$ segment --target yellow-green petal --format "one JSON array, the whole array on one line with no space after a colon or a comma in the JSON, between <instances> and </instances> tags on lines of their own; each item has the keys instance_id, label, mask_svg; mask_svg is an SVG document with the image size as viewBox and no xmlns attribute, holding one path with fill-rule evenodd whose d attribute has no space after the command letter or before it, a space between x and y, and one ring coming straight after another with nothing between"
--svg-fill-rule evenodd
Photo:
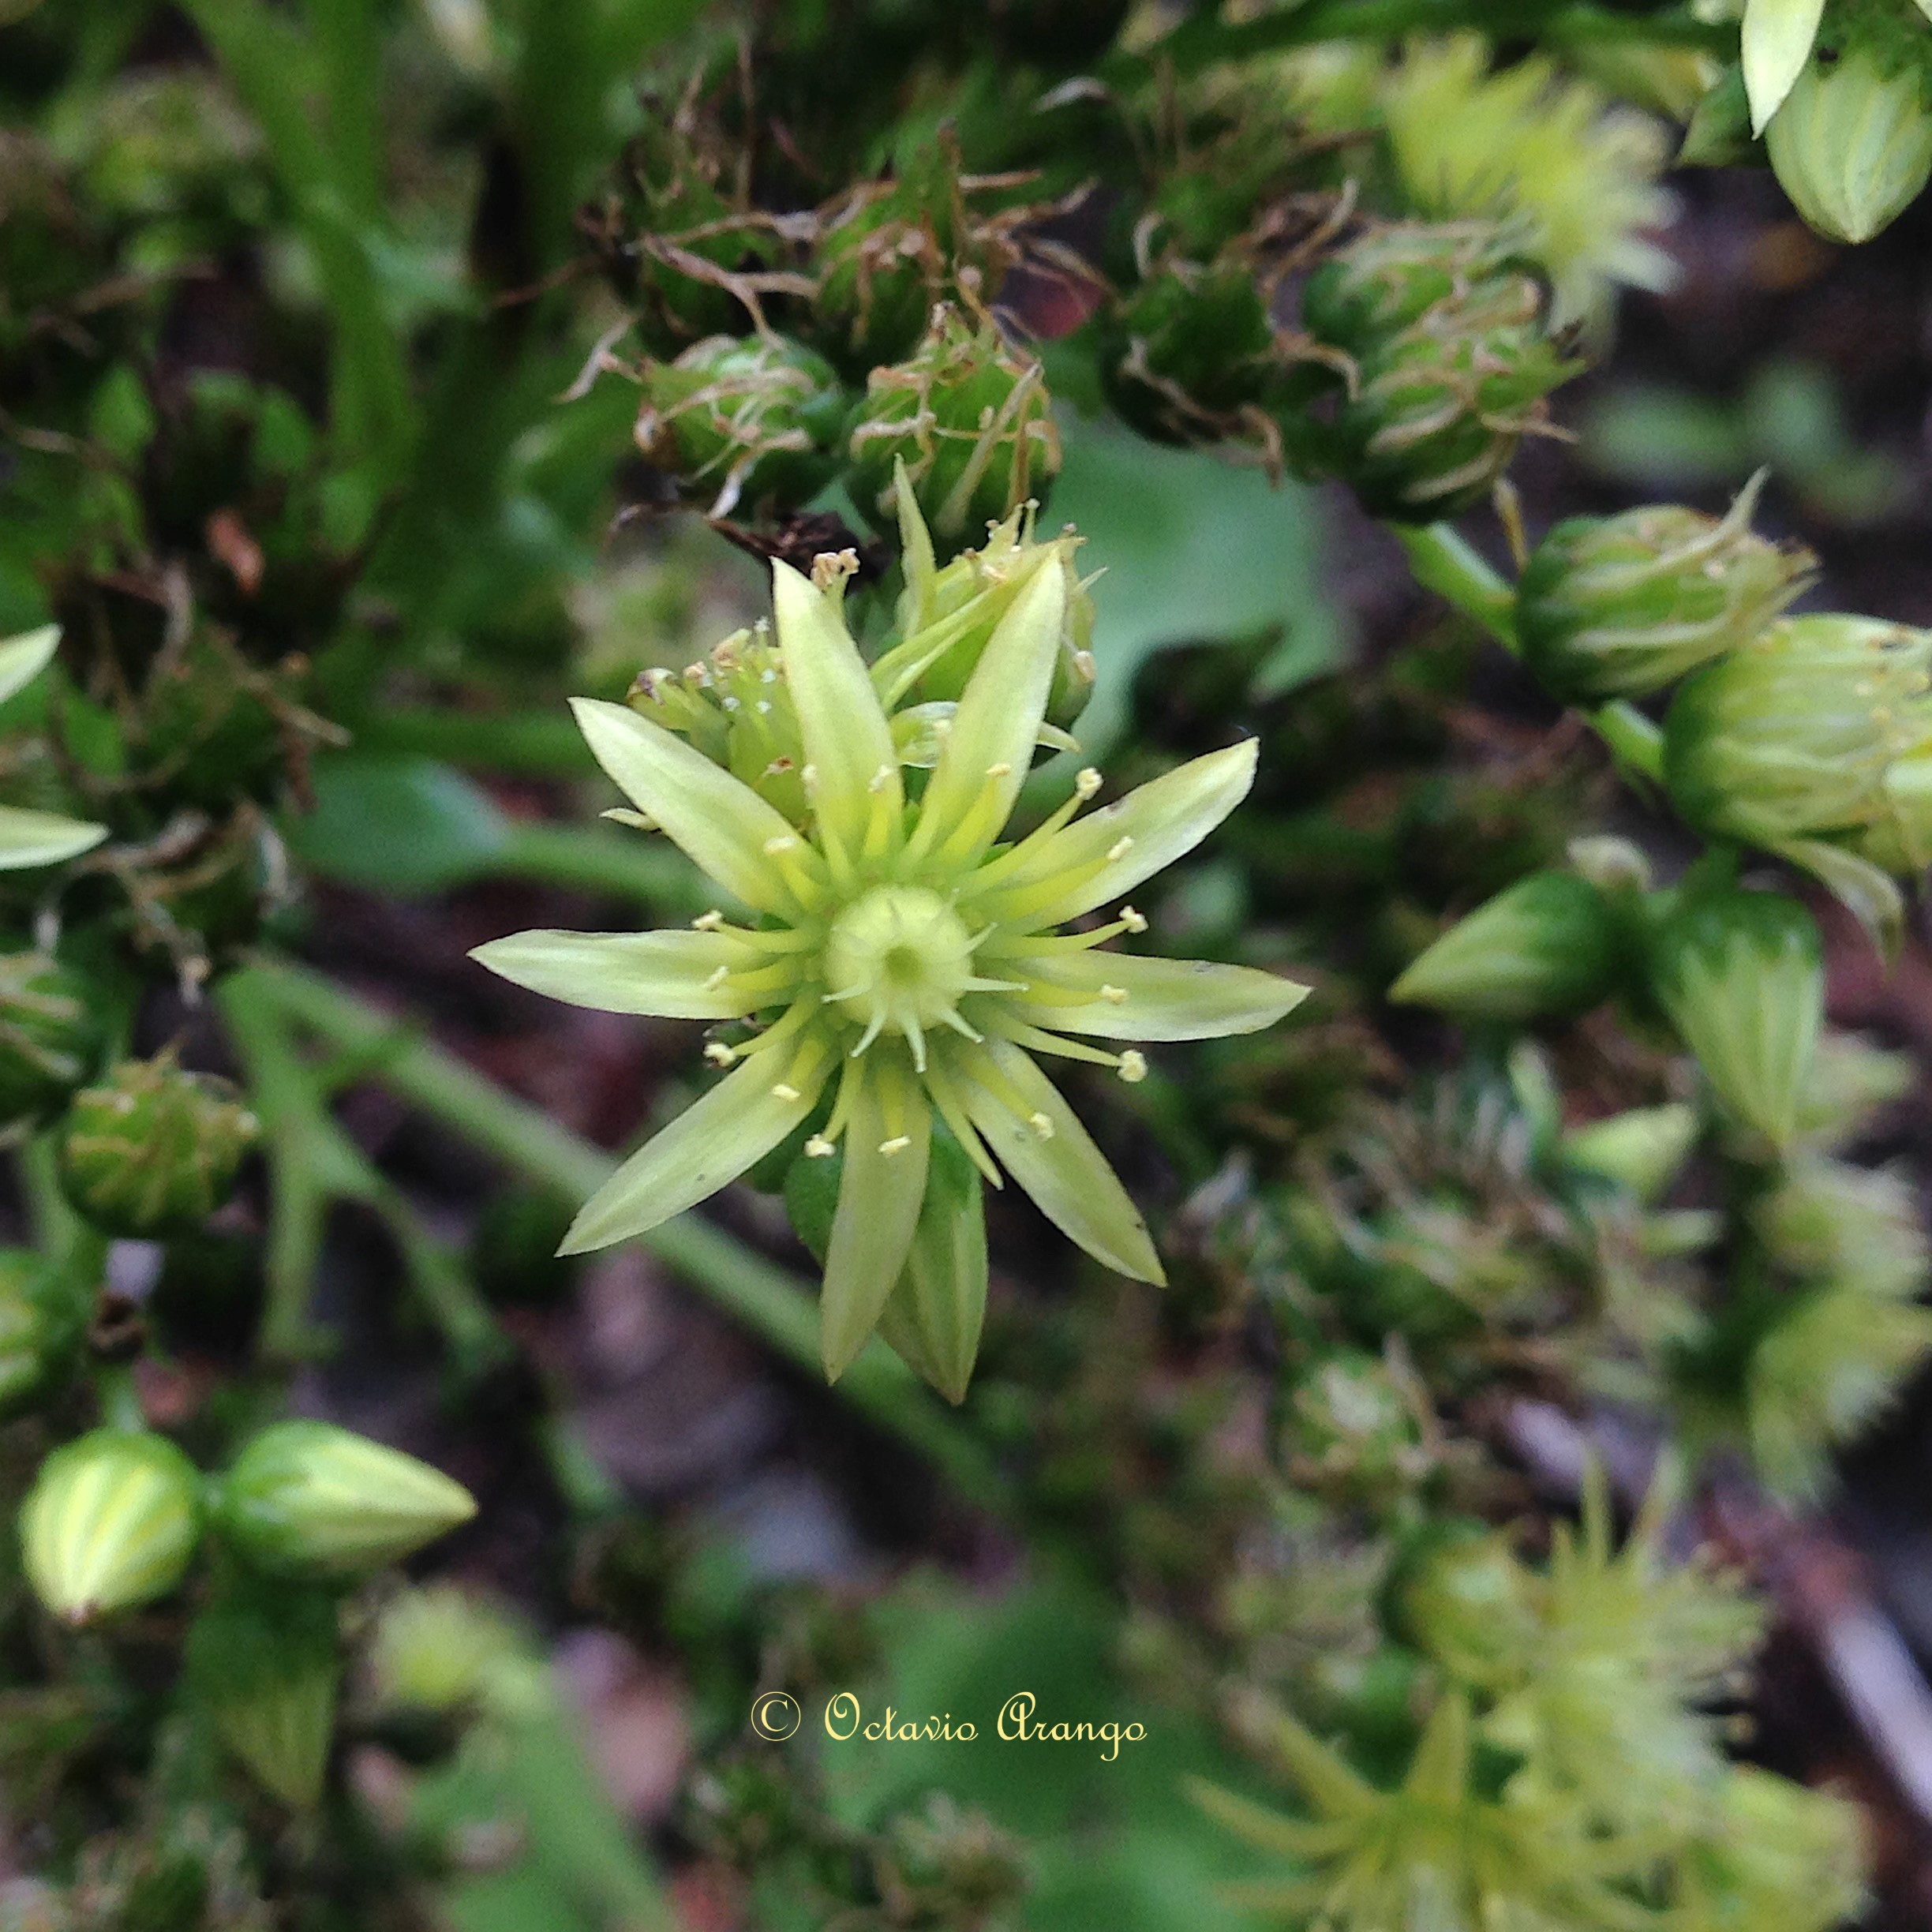
<instances>
[{"instance_id":1,"label":"yellow-green petal","mask_svg":"<svg viewBox=\"0 0 1932 1932\"><path fill-rule=\"evenodd\" d=\"M781 1050L759 1053L702 1096L626 1162L580 1209L559 1251L564 1255L591 1251L645 1233L701 1201L744 1173L801 1124L810 1114L824 1084L829 1054L811 1055L802 1069Z\"/></svg>"},{"instance_id":2,"label":"yellow-green petal","mask_svg":"<svg viewBox=\"0 0 1932 1932\"><path fill-rule=\"evenodd\" d=\"M930 1118L923 1093L882 1055L878 1066L855 1062L846 1077L862 1081L846 1121L844 1167L837 1210L827 1251L821 1304L821 1354L828 1380L836 1382L868 1339L904 1270L925 1194L930 1153ZM895 1103L896 1118L888 1118L887 1100Z\"/></svg>"},{"instance_id":3,"label":"yellow-green petal","mask_svg":"<svg viewBox=\"0 0 1932 1932\"><path fill-rule=\"evenodd\" d=\"M0 871L19 870L61 863L92 848L107 836L107 827L60 815L22 808L0 807Z\"/></svg>"},{"instance_id":4,"label":"yellow-green petal","mask_svg":"<svg viewBox=\"0 0 1932 1932\"><path fill-rule=\"evenodd\" d=\"M876 695L869 672L830 597L788 565L779 561L773 566L776 631L788 694L796 710L807 762L814 777L809 794L822 832L855 855L881 802L895 833L903 807L900 766L889 725Z\"/></svg>"},{"instance_id":5,"label":"yellow-green petal","mask_svg":"<svg viewBox=\"0 0 1932 1932\"><path fill-rule=\"evenodd\" d=\"M620 705L582 698L571 702L575 717L592 752L606 773L706 874L744 904L761 910L777 910L792 903L773 856L773 848L804 850L789 823L758 794L680 738Z\"/></svg>"},{"instance_id":6,"label":"yellow-green petal","mask_svg":"<svg viewBox=\"0 0 1932 1932\"><path fill-rule=\"evenodd\" d=\"M923 799L912 848L922 855L949 849L961 862L969 862L983 854L1002 830L1028 773L1050 689L1065 614L1065 572L1050 567L1036 571L996 627L961 695Z\"/></svg>"},{"instance_id":7,"label":"yellow-green petal","mask_svg":"<svg viewBox=\"0 0 1932 1932\"><path fill-rule=\"evenodd\" d=\"M57 650L61 635L58 625L47 624L0 641L0 702L4 702L33 680L48 665Z\"/></svg>"},{"instance_id":8,"label":"yellow-green petal","mask_svg":"<svg viewBox=\"0 0 1932 1932\"><path fill-rule=\"evenodd\" d=\"M762 963L745 937L728 932L675 930L628 934L605 934L539 929L503 938L473 949L471 958L517 985L572 1004L609 1012L682 1019L714 1020L740 1017L775 1002L769 994L748 993L717 978L717 975Z\"/></svg>"},{"instance_id":9,"label":"yellow-green petal","mask_svg":"<svg viewBox=\"0 0 1932 1932\"><path fill-rule=\"evenodd\" d=\"M1747 0L1742 28L1742 64L1754 134L1762 134L1767 122L1783 103L1805 66L1816 39L1823 12L1823 0Z\"/></svg>"},{"instance_id":10,"label":"yellow-green petal","mask_svg":"<svg viewBox=\"0 0 1932 1932\"><path fill-rule=\"evenodd\" d=\"M1047 1029L1129 1041L1198 1040L1254 1032L1276 1023L1308 995L1309 987L1271 973L1237 966L1095 951L1052 961L1051 985L1088 995L1079 1003L1060 1004L1046 998L1014 997L1009 1007L1032 1024ZM1009 976L1026 978L1023 963L1014 963ZM1034 975L1036 992L1045 990L1046 975Z\"/></svg>"},{"instance_id":11,"label":"yellow-green petal","mask_svg":"<svg viewBox=\"0 0 1932 1932\"><path fill-rule=\"evenodd\" d=\"M1096 1259L1129 1277L1163 1286L1166 1278L1142 1218L1114 1173L1064 1099L1026 1053L1006 1041L990 1039L957 1057L967 1111L991 1153L1061 1231ZM1003 1086L1020 1099L1024 1110L1017 1113L1000 1094Z\"/></svg>"},{"instance_id":12,"label":"yellow-green petal","mask_svg":"<svg viewBox=\"0 0 1932 1932\"><path fill-rule=\"evenodd\" d=\"M1121 896L1189 851L1226 818L1251 788L1257 754L1256 740L1248 739L1196 759L1136 789L1127 796L1065 827L1033 850L1017 855L1010 869L998 860L984 870L990 889L966 891L976 912L996 922L1034 926L1062 923Z\"/></svg>"}]
</instances>

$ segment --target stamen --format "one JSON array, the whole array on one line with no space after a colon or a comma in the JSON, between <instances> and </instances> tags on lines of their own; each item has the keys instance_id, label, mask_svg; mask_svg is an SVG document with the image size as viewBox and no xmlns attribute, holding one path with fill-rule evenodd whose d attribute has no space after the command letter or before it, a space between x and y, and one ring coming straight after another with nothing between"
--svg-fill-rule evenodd
<instances>
[{"instance_id":1,"label":"stamen","mask_svg":"<svg viewBox=\"0 0 1932 1932\"><path fill-rule=\"evenodd\" d=\"M782 834L766 841L762 849L766 856L777 858L796 850L799 842L796 837L790 834Z\"/></svg>"},{"instance_id":2,"label":"stamen","mask_svg":"<svg viewBox=\"0 0 1932 1932\"><path fill-rule=\"evenodd\" d=\"M713 908L695 918L692 922L693 927L698 931L713 932L721 930L725 923L724 915L720 909Z\"/></svg>"},{"instance_id":3,"label":"stamen","mask_svg":"<svg viewBox=\"0 0 1932 1932\"><path fill-rule=\"evenodd\" d=\"M822 1136L814 1135L808 1139L802 1150L807 1158L819 1159L829 1157L836 1152L835 1143Z\"/></svg>"},{"instance_id":4,"label":"stamen","mask_svg":"<svg viewBox=\"0 0 1932 1932\"><path fill-rule=\"evenodd\" d=\"M889 784L893 775L893 766L882 763L868 782L868 791L873 793L878 793Z\"/></svg>"},{"instance_id":5,"label":"stamen","mask_svg":"<svg viewBox=\"0 0 1932 1932\"><path fill-rule=\"evenodd\" d=\"M1126 989L1112 984L1104 983L1099 989L1098 996L1102 1001L1112 1005L1123 1005L1128 1001L1129 994Z\"/></svg>"},{"instance_id":6,"label":"stamen","mask_svg":"<svg viewBox=\"0 0 1932 1932\"><path fill-rule=\"evenodd\" d=\"M891 1137L879 1144L878 1152L889 1158L903 1151L912 1144L911 1136L900 1134Z\"/></svg>"},{"instance_id":7,"label":"stamen","mask_svg":"<svg viewBox=\"0 0 1932 1932\"><path fill-rule=\"evenodd\" d=\"M722 1042L712 1042L706 1044L703 1050L703 1057L713 1065L722 1068L732 1065L738 1058L736 1049Z\"/></svg>"},{"instance_id":8,"label":"stamen","mask_svg":"<svg viewBox=\"0 0 1932 1932\"><path fill-rule=\"evenodd\" d=\"M819 774L816 764L808 762L803 767L800 774L802 784L808 797L815 796L819 781Z\"/></svg>"},{"instance_id":9,"label":"stamen","mask_svg":"<svg viewBox=\"0 0 1932 1932\"><path fill-rule=\"evenodd\" d=\"M985 776L989 779L1000 779L1011 774L1013 767L1010 762L1002 761L990 765L986 769Z\"/></svg>"},{"instance_id":10,"label":"stamen","mask_svg":"<svg viewBox=\"0 0 1932 1932\"><path fill-rule=\"evenodd\" d=\"M802 1096L799 1089L785 1082L773 1084L769 1091L772 1096L788 1103L797 1103Z\"/></svg>"},{"instance_id":11,"label":"stamen","mask_svg":"<svg viewBox=\"0 0 1932 1932\"><path fill-rule=\"evenodd\" d=\"M1136 1084L1144 1079L1148 1072L1148 1063L1144 1054L1136 1050L1129 1049L1121 1054L1118 1072L1121 1080L1129 1084Z\"/></svg>"},{"instance_id":12,"label":"stamen","mask_svg":"<svg viewBox=\"0 0 1932 1932\"><path fill-rule=\"evenodd\" d=\"M704 989L708 991L717 990L729 975L730 968L721 965L714 970L704 981Z\"/></svg>"},{"instance_id":13,"label":"stamen","mask_svg":"<svg viewBox=\"0 0 1932 1932\"><path fill-rule=\"evenodd\" d=\"M1053 1138L1054 1132L1054 1124L1050 1116L1043 1111L1035 1111L1028 1116L1028 1123L1039 1139L1043 1141Z\"/></svg>"},{"instance_id":14,"label":"stamen","mask_svg":"<svg viewBox=\"0 0 1932 1932\"><path fill-rule=\"evenodd\" d=\"M1131 835L1125 835L1106 852L1105 858L1107 863L1117 863L1125 856L1133 848L1135 841Z\"/></svg>"},{"instance_id":15,"label":"stamen","mask_svg":"<svg viewBox=\"0 0 1932 1932\"><path fill-rule=\"evenodd\" d=\"M1076 774L1075 791L1082 800L1090 799L1102 789L1103 781L1102 773L1094 767L1084 767Z\"/></svg>"},{"instance_id":16,"label":"stamen","mask_svg":"<svg viewBox=\"0 0 1932 1932\"><path fill-rule=\"evenodd\" d=\"M1123 904L1119 908L1118 915L1120 923L1130 932L1136 934L1144 934L1148 929L1148 923L1145 916L1131 905Z\"/></svg>"}]
</instances>

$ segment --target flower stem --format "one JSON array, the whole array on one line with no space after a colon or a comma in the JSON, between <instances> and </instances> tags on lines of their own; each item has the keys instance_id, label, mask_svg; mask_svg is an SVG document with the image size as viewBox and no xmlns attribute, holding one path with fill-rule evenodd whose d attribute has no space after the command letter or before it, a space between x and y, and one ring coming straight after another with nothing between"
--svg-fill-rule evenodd
<instances>
[{"instance_id":1,"label":"flower stem","mask_svg":"<svg viewBox=\"0 0 1932 1932\"><path fill-rule=\"evenodd\" d=\"M346 1054L366 1058L371 1077L441 1121L526 1177L578 1198L587 1196L612 1173L617 1160L474 1072L409 1026L373 1009L316 973L287 962L261 961L236 977L245 999L269 1002ZM808 1373L820 1373L817 1313L802 1282L714 1225L686 1214L642 1237L642 1244L716 1304ZM1002 1512L1012 1506L1006 1485L979 1443L931 1398L895 1356L874 1341L842 1376L837 1390L852 1406L931 1458L968 1500Z\"/></svg>"}]
</instances>

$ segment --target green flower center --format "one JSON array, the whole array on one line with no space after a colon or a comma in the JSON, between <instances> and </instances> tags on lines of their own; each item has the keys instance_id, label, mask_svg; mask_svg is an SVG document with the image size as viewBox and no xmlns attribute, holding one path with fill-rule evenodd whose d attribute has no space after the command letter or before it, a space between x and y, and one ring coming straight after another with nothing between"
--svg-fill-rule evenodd
<instances>
[{"instance_id":1,"label":"green flower center","mask_svg":"<svg viewBox=\"0 0 1932 1932\"><path fill-rule=\"evenodd\" d=\"M859 1050L887 1030L904 1035L919 1048L927 1028L959 1024L957 1002L973 983L972 939L958 915L937 893L919 886L880 886L868 891L836 916L828 936L824 960L829 1000L866 1029Z\"/></svg>"}]
</instances>

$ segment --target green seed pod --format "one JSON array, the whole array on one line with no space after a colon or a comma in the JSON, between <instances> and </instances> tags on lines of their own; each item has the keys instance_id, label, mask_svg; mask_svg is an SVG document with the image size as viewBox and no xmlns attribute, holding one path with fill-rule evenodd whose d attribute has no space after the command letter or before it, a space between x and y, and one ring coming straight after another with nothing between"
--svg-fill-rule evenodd
<instances>
[{"instance_id":1,"label":"green seed pod","mask_svg":"<svg viewBox=\"0 0 1932 1932\"><path fill-rule=\"evenodd\" d=\"M1605 519L1578 518L1559 524L1539 545L1523 571L1518 592L1517 627L1526 663L1545 687L1564 702L1583 704L1655 693L1708 661L1753 641L1810 582L1816 561L1802 548L1784 549L1752 533L1750 520L1762 478L1761 472L1720 521L1677 506L1649 506Z\"/></svg>"},{"instance_id":2,"label":"green seed pod","mask_svg":"<svg viewBox=\"0 0 1932 1932\"><path fill-rule=\"evenodd\" d=\"M1158 267L1132 292L1110 323L1102 355L1103 376L1109 401L1133 428L1156 441L1206 447L1243 442L1279 463L1280 435L1264 407L1280 368L1274 327L1254 264L1232 252L1206 265L1177 260Z\"/></svg>"},{"instance_id":3,"label":"green seed pod","mask_svg":"<svg viewBox=\"0 0 1932 1932\"><path fill-rule=\"evenodd\" d=\"M55 1113L94 1069L102 1043L99 992L87 978L43 953L28 951L0 955L0 1129L38 1125Z\"/></svg>"},{"instance_id":4,"label":"green seed pod","mask_svg":"<svg viewBox=\"0 0 1932 1932\"><path fill-rule=\"evenodd\" d=\"M62 1186L76 1209L107 1234L152 1239L193 1230L226 1201L232 1192L240 1163L258 1136L260 1125L232 1084L216 1076L182 1070L170 1050L152 1061L121 1061L101 1084L77 1094L60 1128L58 1155Z\"/></svg>"},{"instance_id":5,"label":"green seed pod","mask_svg":"<svg viewBox=\"0 0 1932 1932\"><path fill-rule=\"evenodd\" d=\"M197 1616L187 1637L184 1660L191 1694L212 1716L221 1739L268 1792L294 1810L311 1810L320 1799L333 1730L340 1668L337 1601L331 1593L279 1584L271 1590L244 1580L230 1584Z\"/></svg>"},{"instance_id":6,"label":"green seed pod","mask_svg":"<svg viewBox=\"0 0 1932 1932\"><path fill-rule=\"evenodd\" d=\"M1932 113L1928 107L1932 60L1916 43L1892 49L1858 39L1815 53L1764 130L1765 145L1774 172L1803 219L1818 232L1840 242L1863 243L1885 229L1918 196L1932 176ZM1925 27L1920 21L1908 30L1922 42Z\"/></svg>"},{"instance_id":7,"label":"green seed pod","mask_svg":"<svg viewBox=\"0 0 1932 1932\"><path fill-rule=\"evenodd\" d=\"M395 1562L471 1518L477 1507L468 1491L425 1462L333 1425L316 1421L293 1420L271 1425L248 1443L219 1484L215 1504L215 1524L238 1552L270 1573L321 1579L357 1578Z\"/></svg>"},{"instance_id":8,"label":"green seed pod","mask_svg":"<svg viewBox=\"0 0 1932 1932\"><path fill-rule=\"evenodd\" d=\"M848 432L849 484L855 502L871 518L893 515L900 466L929 530L949 553L1032 500L1043 498L1061 464L1061 444L1039 365L1009 346L990 324L974 328L956 311L943 306L935 310L927 335L908 361L873 370Z\"/></svg>"},{"instance_id":9,"label":"green seed pod","mask_svg":"<svg viewBox=\"0 0 1932 1932\"><path fill-rule=\"evenodd\" d=\"M1432 1006L1465 1018L1515 1022L1573 1016L1598 1003L1614 989L1623 964L1623 934L1612 905L1593 886L1570 873L1548 871L1532 874L1474 910L1414 960L1389 990L1391 1001Z\"/></svg>"},{"instance_id":10,"label":"green seed pod","mask_svg":"<svg viewBox=\"0 0 1932 1932\"><path fill-rule=\"evenodd\" d=\"M1564 1167L1614 1183L1646 1204L1657 1201L1668 1190L1696 1141L1698 1124L1694 1108L1676 1102L1652 1107L1629 1110L1563 1134L1559 1155Z\"/></svg>"},{"instance_id":11,"label":"green seed pod","mask_svg":"<svg viewBox=\"0 0 1932 1932\"><path fill-rule=\"evenodd\" d=\"M1304 298L1304 324L1316 345L1353 363L1351 376L1320 437L1328 458L1372 514L1398 522L1428 522L1453 517L1483 500L1507 467L1522 435L1544 428L1545 396L1579 366L1567 360L1546 331L1544 292L1533 273L1511 264L1507 233L1488 224L1444 223L1432 251L1425 230L1376 231L1351 245L1313 278Z\"/></svg>"},{"instance_id":12,"label":"green seed pod","mask_svg":"<svg viewBox=\"0 0 1932 1932\"><path fill-rule=\"evenodd\" d=\"M0 1420L9 1419L30 1409L70 1366L83 1327L84 1309L73 1284L36 1251L0 1249Z\"/></svg>"},{"instance_id":13,"label":"green seed pod","mask_svg":"<svg viewBox=\"0 0 1932 1932\"><path fill-rule=\"evenodd\" d=\"M200 1533L200 1479L193 1464L174 1443L157 1434L101 1428L55 1451L43 1463L20 1515L24 1567L36 1594L51 1613L76 1626L167 1594L181 1581Z\"/></svg>"},{"instance_id":14,"label":"green seed pod","mask_svg":"<svg viewBox=\"0 0 1932 1932\"><path fill-rule=\"evenodd\" d=\"M677 474L688 486L714 493L710 515L728 516L741 500L755 504L769 499L794 508L815 494L831 478L837 460L833 454L849 404L832 365L814 352L783 337L716 336L693 345L672 362L650 364L643 376L647 398L636 424L635 441L649 460Z\"/></svg>"},{"instance_id":15,"label":"green seed pod","mask_svg":"<svg viewBox=\"0 0 1932 1932\"><path fill-rule=\"evenodd\" d=\"M1713 1091L1726 1114L1782 1151L1793 1140L1823 1021L1825 982L1822 944L1811 915L1799 903L1779 893L1728 889L1698 894L1668 915L1653 936L1649 960L1653 988L1671 1021L1696 1058Z\"/></svg>"},{"instance_id":16,"label":"green seed pod","mask_svg":"<svg viewBox=\"0 0 1932 1932\"><path fill-rule=\"evenodd\" d=\"M1674 803L1690 824L1713 838L1743 841L1784 854L1836 883L1833 862L1840 853L1883 873L1911 876L1932 862L1932 634L1852 615L1819 615L1781 620L1752 642L1694 674L1678 691L1664 720L1664 774Z\"/></svg>"}]
</instances>

